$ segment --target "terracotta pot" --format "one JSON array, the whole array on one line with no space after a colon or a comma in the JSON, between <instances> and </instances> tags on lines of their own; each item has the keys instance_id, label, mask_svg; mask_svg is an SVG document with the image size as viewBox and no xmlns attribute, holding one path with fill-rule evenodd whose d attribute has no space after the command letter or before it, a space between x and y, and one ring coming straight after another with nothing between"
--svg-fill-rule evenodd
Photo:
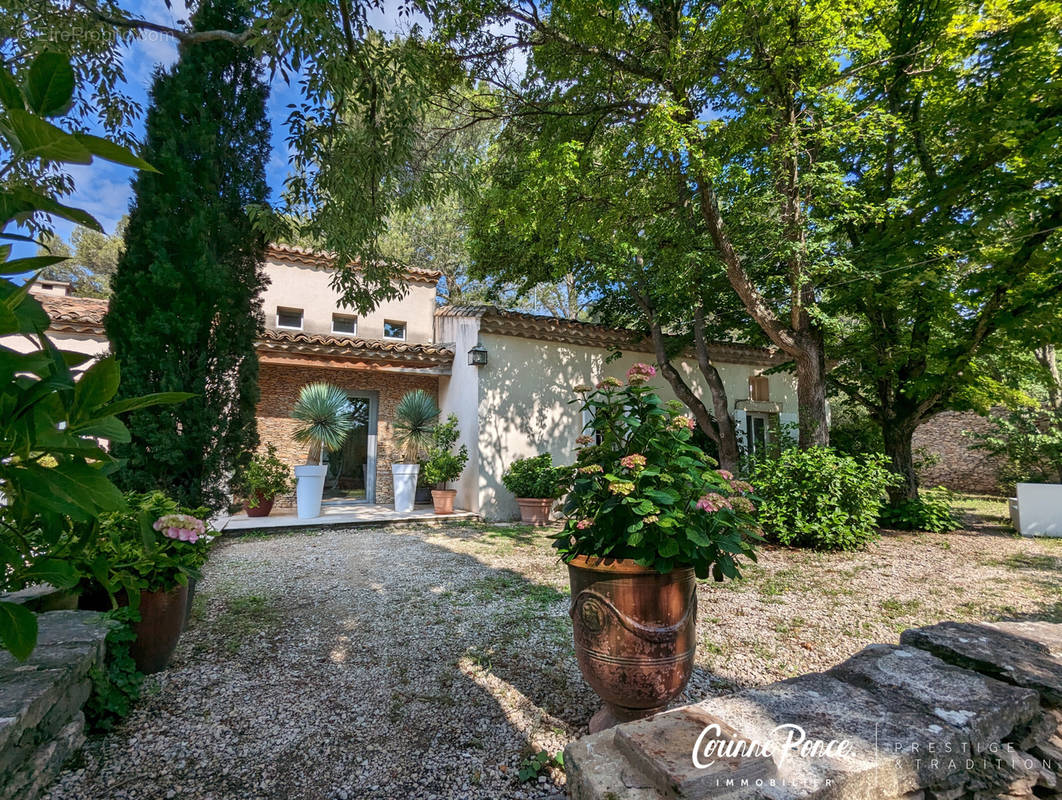
<instances>
[{"instance_id":1,"label":"terracotta pot","mask_svg":"<svg viewBox=\"0 0 1062 800\"><path fill-rule=\"evenodd\" d=\"M681 693L691 677L696 645L696 582L693 568L674 569L666 575L622 559L599 560L578 556L568 565L572 599L570 613L573 622L576 656L583 676L606 705L590 720L591 733L618 723L649 716L662 710Z\"/></svg>"},{"instance_id":2,"label":"terracotta pot","mask_svg":"<svg viewBox=\"0 0 1062 800\"><path fill-rule=\"evenodd\" d=\"M169 591L141 592L139 610L142 620L134 626L137 637L131 648L131 653L139 670L147 674L157 672L167 665L176 647L186 617L188 602L188 586L179 586Z\"/></svg>"},{"instance_id":3,"label":"terracotta pot","mask_svg":"<svg viewBox=\"0 0 1062 800\"><path fill-rule=\"evenodd\" d=\"M450 514L454 512L454 503L456 495L456 490L431 490L431 496L434 507L434 513L439 514Z\"/></svg>"},{"instance_id":4,"label":"terracotta pot","mask_svg":"<svg viewBox=\"0 0 1062 800\"><path fill-rule=\"evenodd\" d=\"M269 515L274 505L275 501L275 497L265 498L260 492L255 495L258 504L253 508L245 504L245 510L248 517L265 517Z\"/></svg>"},{"instance_id":5,"label":"terracotta pot","mask_svg":"<svg viewBox=\"0 0 1062 800\"><path fill-rule=\"evenodd\" d=\"M520 510L521 521L525 524L536 525L546 525L550 523L550 514L555 501L550 498L515 498Z\"/></svg>"}]
</instances>

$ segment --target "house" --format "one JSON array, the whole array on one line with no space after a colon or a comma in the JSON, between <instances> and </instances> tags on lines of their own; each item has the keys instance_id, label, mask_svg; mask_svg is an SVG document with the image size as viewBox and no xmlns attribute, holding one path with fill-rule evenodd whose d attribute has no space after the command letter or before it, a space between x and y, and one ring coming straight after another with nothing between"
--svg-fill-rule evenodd
<instances>
[{"instance_id":1,"label":"house","mask_svg":"<svg viewBox=\"0 0 1062 800\"><path fill-rule=\"evenodd\" d=\"M650 345L628 331L487 307L436 306L437 272L407 270L405 297L383 303L370 314L359 315L342 305L331 283L333 265L329 257L295 246L273 245L266 252L265 271L270 281L263 293L265 328L257 343L260 366L259 432L262 442L276 445L281 457L293 466L304 462L307 450L290 439L296 425L289 413L302 385L316 381L332 382L348 391L357 423L342 451L331 454L326 497L386 504L393 500L389 465L397 455L391 428L396 406L405 392L422 388L436 397L444 414L457 414L463 443L469 447L470 461L455 486L458 506L492 519L515 518L518 508L500 478L512 460L548 451L557 463L570 463L584 423L571 387L610 376L622 378L632 363L653 361ZM782 425L796 421L796 392L788 374L764 374L785 359L771 350L722 342L712 346L712 355L721 373L740 429L751 447L762 446ZM34 290L52 319L50 332L61 346L97 356L108 348L102 325L107 301L69 296L69 287L55 283ZM689 383L708 396L692 358L678 362ZM660 377L653 380L665 400L674 396Z\"/></svg>"}]
</instances>

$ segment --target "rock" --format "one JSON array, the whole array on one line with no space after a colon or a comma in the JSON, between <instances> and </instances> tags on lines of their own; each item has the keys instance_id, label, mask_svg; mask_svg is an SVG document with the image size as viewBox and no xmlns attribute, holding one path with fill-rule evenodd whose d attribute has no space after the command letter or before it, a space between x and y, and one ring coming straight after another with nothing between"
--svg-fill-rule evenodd
<instances>
[{"instance_id":1,"label":"rock","mask_svg":"<svg viewBox=\"0 0 1062 800\"><path fill-rule=\"evenodd\" d=\"M654 787L652 781L628 764L614 743L615 729L609 729L599 733L584 737L568 745L564 751L564 762L570 800L604 800L611 797L626 800L659 800L660 794Z\"/></svg>"},{"instance_id":2,"label":"rock","mask_svg":"<svg viewBox=\"0 0 1062 800\"><path fill-rule=\"evenodd\" d=\"M921 713L928 713L945 723L966 733L970 740L970 747L979 742L995 742L1003 740L1015 729L1030 722L1039 713L1039 697L1035 691L1016 687L972 671L952 666L922 649L878 644L870 646L843 663L829 670L828 674L869 691L887 705L902 703Z\"/></svg>"},{"instance_id":3,"label":"rock","mask_svg":"<svg viewBox=\"0 0 1062 800\"><path fill-rule=\"evenodd\" d=\"M902 644L928 651L949 663L985 674L1014 685L1029 688L1038 692L1049 706L1062 708L1062 662L1052 656L1050 648L1039 641L1015 635L1000 628L986 625L947 622L928 627L905 631L900 638Z\"/></svg>"}]
</instances>

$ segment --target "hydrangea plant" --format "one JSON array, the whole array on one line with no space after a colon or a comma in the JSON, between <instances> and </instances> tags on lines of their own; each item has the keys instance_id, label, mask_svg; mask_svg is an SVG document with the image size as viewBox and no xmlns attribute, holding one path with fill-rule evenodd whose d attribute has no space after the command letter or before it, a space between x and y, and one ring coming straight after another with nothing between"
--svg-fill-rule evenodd
<instances>
[{"instance_id":1,"label":"hydrangea plant","mask_svg":"<svg viewBox=\"0 0 1062 800\"><path fill-rule=\"evenodd\" d=\"M585 434L579 438L575 478L564 507L569 519L553 544L567 562L577 556L629 559L663 573L679 567L692 567L699 578L739 577L739 557L755 560L755 544L763 538L754 518L757 501L750 485L724 470L691 442L693 423L680 403L667 404L646 384L656 374L653 366L637 363L628 370L626 383L608 377L595 386L575 386L579 400L590 421Z\"/></svg>"}]
</instances>

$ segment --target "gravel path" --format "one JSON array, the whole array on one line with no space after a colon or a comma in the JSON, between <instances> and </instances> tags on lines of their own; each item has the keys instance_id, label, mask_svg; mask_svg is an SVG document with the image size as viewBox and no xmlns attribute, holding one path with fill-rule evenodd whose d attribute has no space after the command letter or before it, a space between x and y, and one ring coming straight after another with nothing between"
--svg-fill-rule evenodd
<instances>
[{"instance_id":1,"label":"gravel path","mask_svg":"<svg viewBox=\"0 0 1062 800\"><path fill-rule=\"evenodd\" d=\"M149 680L136 711L114 732L91 742L53 787L48 800L157 798L327 800L362 798L542 798L563 794L563 773L553 769L523 785L515 778L522 760L534 750L557 751L584 731L598 703L581 679L571 650L566 573L541 532L518 526L466 525L416 530L358 530L248 536L222 543L212 556L197 596L195 612L170 668ZM1007 536L998 527L984 525L949 535L889 535L863 553L826 555L767 548L742 583L701 585L698 665L685 701L830 666L873 641L895 641L903 629L944 619L1044 618L1062 621L1062 542L1037 542Z\"/></svg>"}]
</instances>

